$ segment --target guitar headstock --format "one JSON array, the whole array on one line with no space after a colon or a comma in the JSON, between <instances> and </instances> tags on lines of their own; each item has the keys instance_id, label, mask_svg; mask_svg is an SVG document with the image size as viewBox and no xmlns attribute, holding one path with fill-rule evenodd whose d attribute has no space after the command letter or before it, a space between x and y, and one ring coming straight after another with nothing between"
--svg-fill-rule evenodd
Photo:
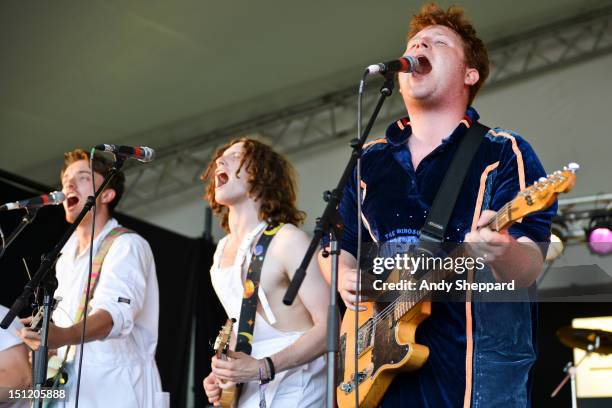
<instances>
[{"instance_id":1,"label":"guitar headstock","mask_svg":"<svg viewBox=\"0 0 612 408\"><path fill-rule=\"evenodd\" d=\"M222 327L215 341L214 348L215 352L218 356L226 351L229 347L231 336L232 329L233 325L236 321L236 319L232 318L231 319L227 319L226 323Z\"/></svg>"},{"instance_id":2,"label":"guitar headstock","mask_svg":"<svg viewBox=\"0 0 612 408\"><path fill-rule=\"evenodd\" d=\"M535 183L518 194L515 199L511 201L509 211L510 216L507 222L511 223L530 214L550 207L554 202L559 194L569 192L574 186L576 179L576 173L580 166L575 163L570 163L561 170L555 172L545 177L543 177Z\"/></svg>"}]
</instances>

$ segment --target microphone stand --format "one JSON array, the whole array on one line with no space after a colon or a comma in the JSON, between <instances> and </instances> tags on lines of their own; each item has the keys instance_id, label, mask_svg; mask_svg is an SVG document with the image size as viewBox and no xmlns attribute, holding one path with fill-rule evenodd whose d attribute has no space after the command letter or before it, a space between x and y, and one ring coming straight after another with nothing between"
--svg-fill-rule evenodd
<instances>
[{"instance_id":1,"label":"microphone stand","mask_svg":"<svg viewBox=\"0 0 612 408\"><path fill-rule=\"evenodd\" d=\"M394 85L394 74L386 73L384 83L380 90L380 95L374 110L360 138L351 140L352 154L335 189L324 193L323 197L327 204L321 217L317 219L314 235L306 252L282 300L285 305L291 305L295 298L306 274L306 270L318 247L321 240L325 234L331 234L330 252L322 255L331 255L331 262L332 268L331 272L330 303L328 307L327 332L327 359L328 363L327 376L327 389L326 408L335 408L336 400L336 363L339 339L338 314L336 299L338 280L338 263L340 252L339 243L341 239L343 227L338 209L346 185L353 172L358 159L361 155L363 146L385 100L392 92Z\"/></svg>"},{"instance_id":2,"label":"microphone stand","mask_svg":"<svg viewBox=\"0 0 612 408\"><path fill-rule=\"evenodd\" d=\"M57 282L55 274L49 273L54 267L61 253L60 252L68 240L86 215L95 203L97 198L112 179L120 170L125 161L123 157L117 155L114 165L105 176L104 180L93 196L89 196L83 208L73 224L71 224L60 240L52 250L41 257L41 264L32 278L25 286L21 295L16 299L0 324L0 328L7 329L14 319L26 306L35 288L42 286L44 291L43 302L43 324L41 330L41 345L35 356L33 372L35 376L32 380L34 390L40 390L44 385L46 378L48 352L48 331L54 292L57 287ZM42 408L43 398L36 398L34 406ZM35 396L41 396L39 391Z\"/></svg>"},{"instance_id":3,"label":"microphone stand","mask_svg":"<svg viewBox=\"0 0 612 408\"><path fill-rule=\"evenodd\" d=\"M36 216L39 208L29 208L25 207L26 213L21 220L19 225L17 226L6 240L0 252L0 259L4 255L5 251L10 245L25 228L28 225L32 223Z\"/></svg>"}]
</instances>

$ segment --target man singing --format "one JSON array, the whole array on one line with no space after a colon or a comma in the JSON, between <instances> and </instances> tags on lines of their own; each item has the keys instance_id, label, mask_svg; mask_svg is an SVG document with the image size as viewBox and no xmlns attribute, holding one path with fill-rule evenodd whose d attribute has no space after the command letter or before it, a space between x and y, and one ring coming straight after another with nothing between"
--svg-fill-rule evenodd
<instances>
[{"instance_id":1,"label":"man singing","mask_svg":"<svg viewBox=\"0 0 612 408\"><path fill-rule=\"evenodd\" d=\"M325 349L326 320L329 290L315 261L311 262L304 281L293 304L285 307L282 299L309 243L307 235L297 228L306 215L296 208L296 191L294 170L288 161L265 144L248 138L244 138L231 142L218 150L202 179L209 184L205 195L213 210L221 218L221 225L228 234L218 243L211 272L213 286L229 318L240 319L243 298L252 296L254 287L247 276L253 252L261 253L261 248L255 247L263 233L275 233L263 260L257 294L257 311L251 338L252 351L250 355L243 352L229 352L229 361L212 359L212 372L204 381L204 388L210 402L216 404L223 389L234 383L243 383L238 407L259 407L264 400L267 407L320 407L324 400L325 386L325 361L322 355ZM236 344L236 329L231 343Z\"/></svg>"},{"instance_id":2,"label":"man singing","mask_svg":"<svg viewBox=\"0 0 612 408\"><path fill-rule=\"evenodd\" d=\"M365 242L418 242L421 230L446 171L468 129L480 118L470 105L488 75L489 65L486 49L460 8L452 7L446 11L433 4L427 4L411 20L405 55L419 58L427 69L420 73L398 74L399 85L408 116L389 125L385 137L367 145L363 155L360 185L353 178L345 190L340 209L345 225L340 264L339 291L347 307L354 310L356 299L355 286L356 278L357 216L363 219L363 235ZM528 303L438 303L432 305L431 316L417 328L416 342L430 347L429 358L422 368L414 372L397 374L382 400L382 407L524 407L530 404L530 371L535 360L535 305ZM554 208L527 217L501 233L485 228L476 230L520 191L546 174L530 145L515 132L494 127L484 137L472 161L446 230L444 241L477 243L488 250L488 263L496 280L502 282L515 281L518 286L527 287L535 282L543 263L543 255L536 243L547 242ZM362 214L357 215L356 186L362 187Z\"/></svg>"},{"instance_id":3,"label":"man singing","mask_svg":"<svg viewBox=\"0 0 612 408\"><path fill-rule=\"evenodd\" d=\"M93 268L89 306L87 312L85 340L79 398L79 406L105 408L134 407L153 408L169 406L168 394L162 392L158 370L154 359L158 335L159 296L154 259L149 245L141 236L120 226L112 216L124 190L124 175L119 172L97 198L96 208ZM75 405L78 356L83 323L85 291L89 267L89 249L93 218L90 210L66 244L56 266L58 287L54 295L63 297L53 315L54 322L49 326L48 349L58 349L58 356L66 360L69 395L67 403L70 407ZM79 149L64 154L64 164L60 174L63 194L67 197L63 204L68 222L73 224L89 196L94 194L89 154ZM93 160L93 175L96 189L101 185L111 164L97 156ZM25 328L20 331L24 342L35 351L41 345L38 332ZM29 318L22 321L29 323Z\"/></svg>"}]
</instances>

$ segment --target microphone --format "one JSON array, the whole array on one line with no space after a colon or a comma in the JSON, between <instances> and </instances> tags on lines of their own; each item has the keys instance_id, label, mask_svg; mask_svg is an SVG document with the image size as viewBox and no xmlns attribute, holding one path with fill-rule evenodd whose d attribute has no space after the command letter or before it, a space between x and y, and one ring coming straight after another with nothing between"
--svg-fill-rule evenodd
<instances>
[{"instance_id":1,"label":"microphone","mask_svg":"<svg viewBox=\"0 0 612 408\"><path fill-rule=\"evenodd\" d=\"M367 75L371 75L377 73L381 73L383 74L393 72L398 72L409 73L414 72L423 74L429 72L431 66L425 57L416 58L412 56L404 56L398 59L384 63L380 63L371 65L366 68Z\"/></svg>"},{"instance_id":2,"label":"microphone","mask_svg":"<svg viewBox=\"0 0 612 408\"><path fill-rule=\"evenodd\" d=\"M103 144L95 145L95 149L103 151L110 152L125 158L132 158L142 162L151 162L155 157L155 151L148 147L135 146L135 147L130 146L126 146Z\"/></svg>"},{"instance_id":3,"label":"microphone","mask_svg":"<svg viewBox=\"0 0 612 408\"><path fill-rule=\"evenodd\" d=\"M0 211L5 211L17 209L30 209L39 208L48 205L56 205L61 204L65 199L65 194L59 191L54 191L54 192L29 199L3 204L5 205L0 206Z\"/></svg>"}]
</instances>

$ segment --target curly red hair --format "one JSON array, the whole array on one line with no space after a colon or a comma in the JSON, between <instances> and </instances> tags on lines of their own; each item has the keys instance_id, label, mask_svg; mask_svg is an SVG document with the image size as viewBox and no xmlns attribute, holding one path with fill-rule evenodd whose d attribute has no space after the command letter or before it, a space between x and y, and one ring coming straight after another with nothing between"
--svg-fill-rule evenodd
<instances>
[{"instance_id":1,"label":"curly red hair","mask_svg":"<svg viewBox=\"0 0 612 408\"><path fill-rule=\"evenodd\" d=\"M243 156L236 174L237 176L242 167L246 166L248 189L248 196L261 203L259 213L260 219L273 223L290 223L297 226L301 225L306 217L305 213L296 207L297 193L296 173L294 168L286 158L273 150L270 146L254 139L244 137L231 141L217 150L207 168L200 179L207 184L204 197L209 203L212 210L220 219L221 227L229 234L228 215L228 207L215 202L215 184L214 180L217 160L229 147L237 143L243 143Z\"/></svg>"},{"instance_id":2,"label":"curly red hair","mask_svg":"<svg viewBox=\"0 0 612 408\"><path fill-rule=\"evenodd\" d=\"M424 4L419 13L413 16L410 22L410 30L407 36L408 41L420 31L430 26L435 25L445 26L453 30L462 38L466 65L471 68L475 68L479 73L479 80L475 84L471 86L468 100L468 104L472 103L477 93L487 78L490 72L488 53L482 40L478 38L474 27L464 14L464 10L458 6L451 6L446 11L441 8L435 3Z\"/></svg>"}]
</instances>

